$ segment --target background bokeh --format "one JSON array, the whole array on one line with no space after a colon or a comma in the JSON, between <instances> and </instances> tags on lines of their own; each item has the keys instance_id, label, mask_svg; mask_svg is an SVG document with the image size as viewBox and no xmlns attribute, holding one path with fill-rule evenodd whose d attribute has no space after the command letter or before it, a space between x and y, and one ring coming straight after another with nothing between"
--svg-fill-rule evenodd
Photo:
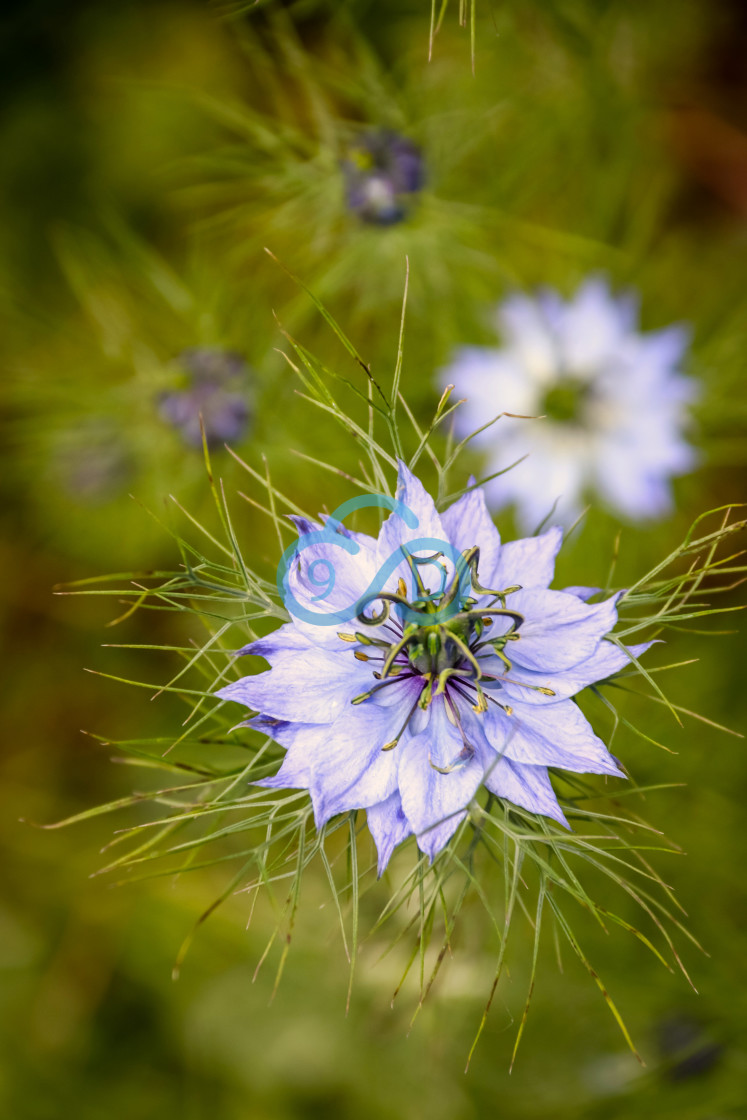
<instances>
[{"instance_id":1,"label":"background bokeh","mask_svg":"<svg viewBox=\"0 0 747 1120\"><path fill-rule=\"evenodd\" d=\"M325 883L309 881L283 980L272 1002L273 962L252 978L274 920L270 904L259 903L250 930L246 896L231 898L200 930L176 982L171 967L192 923L227 883L221 868L116 887L95 875L114 830L138 820L135 811L52 832L37 827L127 794L144 780L86 732L114 739L172 734L177 708L85 670L160 684L172 670L164 656L106 647L103 643L175 644L177 620L145 612L107 629L123 608L108 599L54 596L53 587L103 573L172 569L180 558L161 525L179 519L169 495L208 520L212 508L202 460L158 414L157 397L174 386L176 357L190 347L216 347L242 353L252 370L252 426L236 449L306 508L332 507L349 495L341 481L297 458L295 450L354 471L357 451L296 396L276 319L332 367L352 378L355 367L305 295L262 250L266 245L322 298L378 375L392 376L407 253L411 269L403 384L421 422L433 412L434 373L458 343L490 341L490 306L510 288L549 283L568 293L593 270L640 291L644 327L690 322L694 341L687 369L704 384L693 431L704 465L676 486L678 513L655 527L623 526L616 582L624 584L673 549L696 514L744 495L747 326L747 23L740 3L631 4L628 0L478 0L474 77L468 37L452 0L429 63L427 0L263 4L249 10L162 0L59 4L39 0L11 6L0 51L0 261L3 449L0 605L5 641L0 843L0 1115L10 1120L291 1117L546 1117L641 1117L730 1120L747 1114L747 969L744 816L747 776L743 741L691 720L681 730L661 708L631 698L630 714L677 753L668 755L631 736L624 740L624 759L641 783L684 783L646 798L645 813L687 853L657 857L708 957L682 941L679 947L699 996L620 930L607 935L579 910L586 950L620 1006L647 1064L639 1068L583 969L567 958L560 973L547 937L527 1030L514 1071L507 1071L531 959L531 931L517 923L513 958L468 1077L461 1071L492 980L494 949L478 911L463 923L454 959L410 1032L414 991L389 1008L404 960L375 938L364 944L350 1014L345 1015L347 971ZM422 146L427 183L406 221L384 230L347 213L340 163L351 137L364 127L397 129ZM668 676L673 700L735 730L745 727L744 642L735 633L677 634L658 662L700 659ZM609 514L595 509L563 559L559 583L596 584L606 575L619 526ZM226 454L216 458L246 551L271 566L278 544L266 519L235 495L252 482ZM728 614L701 631L732 630Z\"/></svg>"}]
</instances>

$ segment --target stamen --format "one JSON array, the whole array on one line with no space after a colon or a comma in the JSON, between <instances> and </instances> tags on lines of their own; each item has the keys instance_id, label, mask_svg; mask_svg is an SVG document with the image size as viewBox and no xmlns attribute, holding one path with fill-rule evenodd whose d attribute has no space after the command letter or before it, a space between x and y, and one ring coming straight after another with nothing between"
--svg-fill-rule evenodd
<instances>
[{"instance_id":1,"label":"stamen","mask_svg":"<svg viewBox=\"0 0 747 1120\"><path fill-rule=\"evenodd\" d=\"M447 667L438 674L438 686L434 695L439 695L445 692L447 681L453 676L457 676L463 678L471 678L471 674L468 670L459 669L455 667Z\"/></svg>"},{"instance_id":2,"label":"stamen","mask_svg":"<svg viewBox=\"0 0 747 1120\"><path fill-rule=\"evenodd\" d=\"M418 699L418 704L423 711L427 710L431 702L433 694L432 690L433 686L433 682L431 674L429 673L424 675L424 678L427 682Z\"/></svg>"},{"instance_id":3,"label":"stamen","mask_svg":"<svg viewBox=\"0 0 747 1120\"><path fill-rule=\"evenodd\" d=\"M351 704L356 705L356 706L371 698L377 692L386 687L401 682L394 679L388 679L375 686L368 691L357 696L351 700ZM414 674L409 675L414 676Z\"/></svg>"},{"instance_id":4,"label":"stamen","mask_svg":"<svg viewBox=\"0 0 747 1120\"><path fill-rule=\"evenodd\" d=\"M471 698L466 691L467 688L473 688L477 689L479 687L476 682L464 682L454 683L452 687L463 699L471 703ZM508 715L513 715L513 708L498 701L490 694L482 693L485 700L491 702L502 710Z\"/></svg>"},{"instance_id":5,"label":"stamen","mask_svg":"<svg viewBox=\"0 0 747 1120\"><path fill-rule=\"evenodd\" d=\"M397 745L401 737L404 733L414 712L420 701L420 695L411 708L400 730L394 740L387 743L382 747L382 751L388 751L394 749Z\"/></svg>"},{"instance_id":6,"label":"stamen","mask_svg":"<svg viewBox=\"0 0 747 1120\"><path fill-rule=\"evenodd\" d=\"M478 714L484 714L488 709L488 704L483 690L480 684L475 682L473 686L475 688L478 698L478 703L473 706L473 710Z\"/></svg>"},{"instance_id":7,"label":"stamen","mask_svg":"<svg viewBox=\"0 0 747 1120\"><path fill-rule=\"evenodd\" d=\"M388 679L396 677L410 667L406 664L393 665L388 675ZM382 674L374 670L373 675L375 679L380 680L382 679ZM410 675L415 675L411 673Z\"/></svg>"},{"instance_id":8,"label":"stamen","mask_svg":"<svg viewBox=\"0 0 747 1120\"><path fill-rule=\"evenodd\" d=\"M375 638L360 632L355 632L355 640L364 645L373 645L385 648L389 648L390 643L380 638Z\"/></svg>"},{"instance_id":9,"label":"stamen","mask_svg":"<svg viewBox=\"0 0 747 1120\"><path fill-rule=\"evenodd\" d=\"M474 756L474 751L467 744L457 757L454 762L444 767L442 767L433 762L429 752L428 761L432 769L443 775L448 775L456 770L464 767Z\"/></svg>"},{"instance_id":10,"label":"stamen","mask_svg":"<svg viewBox=\"0 0 747 1120\"><path fill-rule=\"evenodd\" d=\"M505 676L499 677L493 677L485 676L484 679L508 683L520 687L540 692L541 694L549 696L557 696L555 691L546 686L540 686L532 685L526 682L518 681ZM508 665L509 671L512 667L511 663L499 651L495 651L497 655ZM483 657L478 660L488 660Z\"/></svg>"},{"instance_id":11,"label":"stamen","mask_svg":"<svg viewBox=\"0 0 747 1120\"><path fill-rule=\"evenodd\" d=\"M445 708L447 716L454 726L458 727L463 744L462 750L453 762L444 768L434 763L429 752L428 760L431 767L439 773L446 775L462 767L471 761L475 753L475 748L466 738L457 709L447 694L445 700Z\"/></svg>"}]
</instances>

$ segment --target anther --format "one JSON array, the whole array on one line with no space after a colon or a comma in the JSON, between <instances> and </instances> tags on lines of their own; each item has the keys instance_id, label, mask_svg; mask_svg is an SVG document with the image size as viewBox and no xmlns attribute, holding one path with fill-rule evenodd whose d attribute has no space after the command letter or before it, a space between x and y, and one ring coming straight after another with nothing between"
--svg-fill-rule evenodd
<instances>
[{"instance_id":1,"label":"anther","mask_svg":"<svg viewBox=\"0 0 747 1120\"><path fill-rule=\"evenodd\" d=\"M394 740L387 743L382 747L382 751L388 751L393 749L398 743L404 733L415 710L418 705L420 697L412 706L401 728L397 734Z\"/></svg>"},{"instance_id":2,"label":"anther","mask_svg":"<svg viewBox=\"0 0 747 1120\"><path fill-rule=\"evenodd\" d=\"M429 678L418 699L418 705L424 712L429 706L432 699L432 693L433 683L429 673Z\"/></svg>"},{"instance_id":3,"label":"anther","mask_svg":"<svg viewBox=\"0 0 747 1120\"><path fill-rule=\"evenodd\" d=\"M355 650L354 653L354 657L358 660L364 662L369 661L369 656L361 650Z\"/></svg>"},{"instance_id":4,"label":"anther","mask_svg":"<svg viewBox=\"0 0 747 1120\"><path fill-rule=\"evenodd\" d=\"M359 636L355 636L342 632L337 632L337 637L342 640L346 642L353 643L361 640Z\"/></svg>"},{"instance_id":5,"label":"anther","mask_svg":"<svg viewBox=\"0 0 747 1120\"><path fill-rule=\"evenodd\" d=\"M478 714L482 714L488 710L488 703L482 688L479 683L475 682L474 686L476 690L478 698L478 703L472 706L474 711Z\"/></svg>"}]
</instances>

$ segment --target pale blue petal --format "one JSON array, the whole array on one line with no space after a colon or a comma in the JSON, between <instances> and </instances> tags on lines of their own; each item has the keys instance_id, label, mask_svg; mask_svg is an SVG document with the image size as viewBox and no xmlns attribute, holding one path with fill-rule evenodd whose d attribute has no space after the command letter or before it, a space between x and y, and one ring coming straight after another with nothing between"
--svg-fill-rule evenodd
<instances>
[{"instance_id":1,"label":"pale blue petal","mask_svg":"<svg viewBox=\"0 0 747 1120\"><path fill-rule=\"evenodd\" d=\"M566 700L546 706L516 706L510 716L491 705L484 717L487 737L505 757L524 764L554 767L582 773L588 772L624 776L601 739L595 735L587 719L573 701Z\"/></svg>"},{"instance_id":2,"label":"pale blue petal","mask_svg":"<svg viewBox=\"0 0 747 1120\"><path fill-rule=\"evenodd\" d=\"M507 605L525 616L520 628L518 640L509 643L506 651L511 661L529 669L540 672L567 670L594 655L601 639L612 630L617 620L616 605L619 595L592 606L585 604L575 596L558 591L536 589L520 591L508 597Z\"/></svg>"},{"instance_id":3,"label":"pale blue petal","mask_svg":"<svg viewBox=\"0 0 747 1120\"><path fill-rule=\"evenodd\" d=\"M445 389L448 384L455 384L455 399L462 398L462 402L454 415L455 430L460 439L470 437L474 446L495 447L497 439L501 445L519 430L524 421L503 415L507 412L521 416L531 413L536 403L536 389L517 355L491 347L470 346L457 349L452 364L440 374L441 387ZM495 467L507 466L513 461L506 450L503 463Z\"/></svg>"},{"instance_id":4,"label":"pale blue petal","mask_svg":"<svg viewBox=\"0 0 747 1120\"><path fill-rule=\"evenodd\" d=\"M599 491L609 504L615 507L631 520L662 517L671 511L673 503L671 488L667 476L658 469L653 473L647 470L635 448L615 445L610 441L604 457L600 457L596 465L596 480Z\"/></svg>"},{"instance_id":5,"label":"pale blue petal","mask_svg":"<svg viewBox=\"0 0 747 1120\"><path fill-rule=\"evenodd\" d=\"M493 764L486 768L484 784L490 792L536 814L553 818L566 828L570 827L558 803L546 768L541 766L525 765L504 757L496 756Z\"/></svg>"},{"instance_id":6,"label":"pale blue petal","mask_svg":"<svg viewBox=\"0 0 747 1120\"><path fill-rule=\"evenodd\" d=\"M497 699L513 704L547 705L574 696L588 686L607 679L631 664L631 656L638 658L654 643L648 642L630 646L628 653L611 641L602 640L595 651L590 657L569 669L557 672L530 671L515 663L509 672L496 656L481 662L484 674L498 676L501 681L501 694ZM536 690L540 687L550 689L555 695L547 696Z\"/></svg>"},{"instance_id":7,"label":"pale blue petal","mask_svg":"<svg viewBox=\"0 0 747 1120\"><path fill-rule=\"evenodd\" d=\"M614 361L616 354L630 329L630 315L625 313L625 302L612 297L605 279L594 277L583 284L574 297L566 306L562 321L558 323L557 340L562 356L563 367L573 371L575 375L584 374L590 377L606 364Z\"/></svg>"},{"instance_id":8,"label":"pale blue petal","mask_svg":"<svg viewBox=\"0 0 747 1120\"><path fill-rule=\"evenodd\" d=\"M310 787L317 828L337 813L354 809L365 808L387 799L397 788L397 749L383 751L383 747L395 738L405 720L410 707L408 696L404 693L399 707L380 707L372 700L348 709L314 746Z\"/></svg>"},{"instance_id":9,"label":"pale blue petal","mask_svg":"<svg viewBox=\"0 0 747 1120\"><path fill-rule=\"evenodd\" d=\"M272 788L308 788L311 794L317 828L338 813L366 807L388 799L397 789L397 760L393 751L383 751L382 747L397 734L411 706L408 694L403 694L399 706L381 707L373 700L346 709L332 726L295 723L260 716L250 721L250 726L269 735L286 748L286 755L277 774L258 781L257 785Z\"/></svg>"},{"instance_id":10,"label":"pale blue petal","mask_svg":"<svg viewBox=\"0 0 747 1120\"><path fill-rule=\"evenodd\" d=\"M288 653L299 652L313 648L309 638L304 634L292 622L283 624L277 629L266 636L250 643L237 652L240 656L249 654L262 657L271 662Z\"/></svg>"},{"instance_id":11,"label":"pale blue petal","mask_svg":"<svg viewBox=\"0 0 747 1120\"><path fill-rule=\"evenodd\" d=\"M326 649L337 650L341 648L338 632L353 633L358 626L355 620L355 609L373 581L377 570L376 556L368 547L361 546L346 533L329 531L331 539L306 543L302 538L295 556L290 563L286 579L285 605L293 617L294 627L316 645ZM348 551L352 543L355 551Z\"/></svg>"},{"instance_id":12,"label":"pale blue petal","mask_svg":"<svg viewBox=\"0 0 747 1120\"><path fill-rule=\"evenodd\" d=\"M441 520L449 540L460 552L477 545L480 551L478 569L478 579L483 586L493 587L492 581L501 548L500 536L486 507L483 489L474 489L466 493L441 514Z\"/></svg>"},{"instance_id":13,"label":"pale blue petal","mask_svg":"<svg viewBox=\"0 0 747 1120\"><path fill-rule=\"evenodd\" d=\"M685 324L673 324L668 327L647 333L638 337L641 352L638 358L650 367L649 374L662 371L669 372L679 365L687 352L692 336L692 329ZM696 395L698 387L696 383L687 379L687 383Z\"/></svg>"},{"instance_id":14,"label":"pale blue petal","mask_svg":"<svg viewBox=\"0 0 747 1120\"><path fill-rule=\"evenodd\" d=\"M403 739L399 747L399 786L403 809L421 850L432 859L447 843L465 816L467 808L480 785L484 771L479 752L450 773L441 774L431 764L440 758L446 765L457 759L463 747L461 738L443 714L443 705L432 713L428 729L418 735Z\"/></svg>"},{"instance_id":15,"label":"pale blue petal","mask_svg":"<svg viewBox=\"0 0 747 1120\"><path fill-rule=\"evenodd\" d=\"M400 462L396 497L418 519L416 528L407 524L397 511L392 512L382 526L378 540L377 567L381 568L395 555L403 556L406 546L424 538L447 545L448 539L432 498L425 490L420 482L409 470L405 464ZM386 585L390 589L395 587L399 578L404 579L409 594L413 581L410 566L403 557ZM419 568L424 582L433 591L437 591L440 585L440 572L435 566L429 565ZM413 549L415 554L430 555L439 550L430 543ZM453 569L453 565L446 561L445 566L449 574Z\"/></svg>"},{"instance_id":16,"label":"pale blue petal","mask_svg":"<svg viewBox=\"0 0 747 1120\"><path fill-rule=\"evenodd\" d=\"M277 773L256 781L253 784L263 788L284 790L291 789L309 789L310 781L310 770L308 764L303 757L288 753L283 760Z\"/></svg>"},{"instance_id":17,"label":"pale blue petal","mask_svg":"<svg viewBox=\"0 0 747 1120\"><path fill-rule=\"evenodd\" d=\"M378 877L382 875L388 864L394 849L413 832L403 810L399 793L395 792L386 800L367 807L367 822L378 852Z\"/></svg>"},{"instance_id":18,"label":"pale blue petal","mask_svg":"<svg viewBox=\"0 0 747 1120\"><path fill-rule=\"evenodd\" d=\"M547 588L553 579L555 560L562 542L562 530L558 527L554 527L537 536L504 543L501 548L497 564L492 575L492 586L499 589L517 585L523 588ZM513 596L508 605L513 606Z\"/></svg>"},{"instance_id":19,"label":"pale blue petal","mask_svg":"<svg viewBox=\"0 0 747 1120\"><path fill-rule=\"evenodd\" d=\"M377 548L377 539L368 534L351 530L341 523L337 531L354 541L362 548L375 555ZM322 523L326 525L330 519L330 515L322 513L319 516Z\"/></svg>"},{"instance_id":20,"label":"pale blue petal","mask_svg":"<svg viewBox=\"0 0 747 1120\"><path fill-rule=\"evenodd\" d=\"M546 381L555 375L558 365L557 349L546 319L536 301L520 294L515 294L507 298L498 308L498 320L504 339L515 353L531 378L540 381Z\"/></svg>"},{"instance_id":21,"label":"pale blue petal","mask_svg":"<svg viewBox=\"0 0 747 1120\"><path fill-rule=\"evenodd\" d=\"M358 661L349 653L345 657L314 647L306 650L284 656L276 667L266 672L245 677L222 688L216 694L223 699L235 701L268 716L283 720L325 724L334 722L355 696L368 690L371 685L371 671L365 664Z\"/></svg>"},{"instance_id":22,"label":"pale blue petal","mask_svg":"<svg viewBox=\"0 0 747 1120\"><path fill-rule=\"evenodd\" d=\"M281 789L309 788L312 778L314 758L328 731L326 727L316 724L291 723L262 716L258 716L248 722L249 726L271 737L287 750L279 770L274 774L253 783L264 788Z\"/></svg>"}]
</instances>

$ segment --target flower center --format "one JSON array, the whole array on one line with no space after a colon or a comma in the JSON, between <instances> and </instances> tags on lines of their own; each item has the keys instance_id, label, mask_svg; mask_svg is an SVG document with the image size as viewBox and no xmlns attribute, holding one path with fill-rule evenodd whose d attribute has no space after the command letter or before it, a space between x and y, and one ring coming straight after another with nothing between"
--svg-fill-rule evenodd
<instances>
[{"instance_id":1,"label":"flower center","mask_svg":"<svg viewBox=\"0 0 747 1120\"><path fill-rule=\"evenodd\" d=\"M360 661L378 663L380 667L372 672L379 683L350 701L355 705L366 702L382 689L415 680L420 684L408 714L395 737L380 748L387 751L396 747L418 708L426 712L434 698L442 695L447 718L458 731L464 745L457 758L444 769L429 759L432 768L446 774L468 763L476 751L465 734L459 709L466 701L479 716L488 710L488 700L510 715L513 709L485 692L483 685L500 689L502 680L512 684L506 674L512 667L505 650L508 643L517 640L524 616L506 605L507 597L522 588L518 584L499 591L481 587L477 575L479 548L473 547L459 557L451 584L446 587L446 569L439 563L442 553L425 559L408 556L416 593L408 600L405 580L400 578L396 593L380 592L371 596L370 602L381 601L383 605L378 614L359 613L358 620L363 629L355 634L338 633L341 640L359 645L353 655ZM442 574L441 590L434 595L424 585L417 566L434 564ZM484 673L483 662L496 656L503 666L500 676ZM506 629L494 638L485 635L500 618ZM552 696L555 692L542 686L523 686Z\"/></svg>"},{"instance_id":2,"label":"flower center","mask_svg":"<svg viewBox=\"0 0 747 1120\"><path fill-rule=\"evenodd\" d=\"M540 413L550 419L559 423L580 424L590 395L590 387L588 383L577 378L571 377L565 377L548 389L540 405Z\"/></svg>"}]
</instances>

